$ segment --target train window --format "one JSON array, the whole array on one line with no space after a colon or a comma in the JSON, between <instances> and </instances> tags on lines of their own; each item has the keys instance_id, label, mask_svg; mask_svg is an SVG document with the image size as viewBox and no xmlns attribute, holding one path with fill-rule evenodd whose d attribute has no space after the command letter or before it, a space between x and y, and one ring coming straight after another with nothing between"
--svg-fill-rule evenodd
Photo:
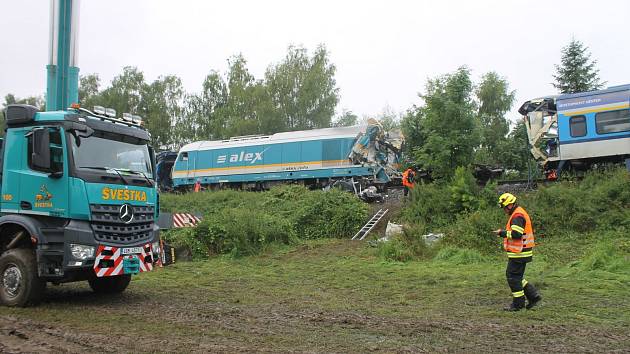
<instances>
[{"instance_id":1,"label":"train window","mask_svg":"<svg viewBox=\"0 0 630 354\"><path fill-rule=\"evenodd\" d=\"M630 109L621 110L606 112L597 113L595 119L596 123L596 129L598 134L605 134L610 133L630 131Z\"/></svg>"},{"instance_id":2,"label":"train window","mask_svg":"<svg viewBox=\"0 0 630 354\"><path fill-rule=\"evenodd\" d=\"M180 161L188 161L188 152L185 152L181 153L180 157Z\"/></svg>"},{"instance_id":3,"label":"train window","mask_svg":"<svg viewBox=\"0 0 630 354\"><path fill-rule=\"evenodd\" d=\"M570 133L571 137L582 137L586 135L587 133L586 120L585 116L581 115L579 116L575 116L571 117L569 121L570 127Z\"/></svg>"}]
</instances>

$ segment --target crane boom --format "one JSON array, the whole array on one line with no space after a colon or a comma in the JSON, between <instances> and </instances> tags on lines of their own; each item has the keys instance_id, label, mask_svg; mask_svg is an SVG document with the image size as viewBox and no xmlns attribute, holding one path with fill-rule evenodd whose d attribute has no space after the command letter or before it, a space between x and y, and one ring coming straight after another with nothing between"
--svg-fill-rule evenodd
<instances>
[{"instance_id":1,"label":"crane boom","mask_svg":"<svg viewBox=\"0 0 630 354\"><path fill-rule=\"evenodd\" d=\"M46 111L66 110L73 103L78 103L78 95L79 69L77 65L78 29L79 10L80 0L51 0L50 23L49 58L47 68L47 80Z\"/></svg>"}]
</instances>

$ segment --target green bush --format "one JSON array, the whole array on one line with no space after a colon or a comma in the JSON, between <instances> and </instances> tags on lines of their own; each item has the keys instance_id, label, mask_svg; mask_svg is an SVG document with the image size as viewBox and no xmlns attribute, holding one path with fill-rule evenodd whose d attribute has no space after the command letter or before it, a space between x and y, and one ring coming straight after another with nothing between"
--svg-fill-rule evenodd
<instances>
[{"instance_id":1,"label":"green bush","mask_svg":"<svg viewBox=\"0 0 630 354\"><path fill-rule=\"evenodd\" d=\"M566 262L577 261L600 234L611 232L621 232L624 236L630 228L630 174L623 168L587 172L582 181L568 180L547 185L540 185L537 190L526 192L514 192L518 199L518 203L528 211L532 220L537 243L540 247L537 252L550 251L549 259ZM405 205L401 218L405 223L426 225L425 232L444 232L445 236L441 243L445 246L477 251L484 256L501 253L501 240L492 234L492 230L505 227L507 216L496 205L497 196L496 185L490 184L480 190L470 182L469 171L459 168L450 184L437 184L418 185L411 198Z\"/></svg>"},{"instance_id":2,"label":"green bush","mask_svg":"<svg viewBox=\"0 0 630 354\"><path fill-rule=\"evenodd\" d=\"M484 254L497 254L502 248L501 243L501 239L491 231L504 227L507 217L500 208L495 208L483 210L479 210L469 213L463 214L444 231L445 235L442 241L444 244L467 249L473 249Z\"/></svg>"},{"instance_id":3,"label":"green bush","mask_svg":"<svg viewBox=\"0 0 630 354\"><path fill-rule=\"evenodd\" d=\"M283 244L295 243L300 239L337 238L348 237L355 233L367 219L367 205L350 193L334 189L330 191L310 191L303 186L289 185L274 188L267 192L250 192L229 190L182 194L161 194L162 211L199 213L203 215L202 222L189 232L177 231L167 237L178 244L187 244L195 257L207 257L207 254L229 254L233 256L248 255L258 253L267 245L276 243Z\"/></svg>"},{"instance_id":4,"label":"green bush","mask_svg":"<svg viewBox=\"0 0 630 354\"><path fill-rule=\"evenodd\" d=\"M406 203L401 218L408 223L423 223L434 231L450 224L457 219L459 214L486 208L496 205L496 184L489 184L483 189L478 186L470 168L457 167L451 181L445 182L439 182L427 184L423 183L418 184L411 193L411 197Z\"/></svg>"},{"instance_id":5,"label":"green bush","mask_svg":"<svg viewBox=\"0 0 630 354\"><path fill-rule=\"evenodd\" d=\"M339 190L324 191L310 191L301 186L292 185L274 188L267 192L220 191L161 196L162 209L166 211L203 213L203 222L195 229L168 231L164 236L177 245L188 245L195 259L206 257L208 253L231 254L237 256L257 253L269 244L291 244L301 239L338 238L349 237L357 231L368 218L368 206L353 195ZM622 168L588 172L581 181L569 180L544 186L529 192L515 192L520 204L527 209L532 219L537 241L540 245L536 252L555 262L577 262L585 269L616 269L626 263L606 260L605 254L611 250L609 244L599 245L596 251L590 248L600 235L616 234L615 248L630 244L627 232L630 228L630 174ZM501 253L501 241L490 231L504 227L507 217L496 205L496 185L491 184L482 189L475 186L468 170L459 168L450 183L417 184L403 208L400 218L407 226L403 235L379 246L376 253L386 260L404 261L429 257L436 250L425 245L421 236L427 233L443 232L445 236L441 243L442 249L436 259L476 259L476 255L487 257ZM460 248L464 254L449 254ZM613 259L628 259L627 253Z\"/></svg>"},{"instance_id":6,"label":"green bush","mask_svg":"<svg viewBox=\"0 0 630 354\"><path fill-rule=\"evenodd\" d=\"M450 196L451 212L457 212L474 210L479 207L480 203L478 188L475 178L469 169L462 167L457 167L452 180L448 188L450 192Z\"/></svg>"},{"instance_id":7,"label":"green bush","mask_svg":"<svg viewBox=\"0 0 630 354\"><path fill-rule=\"evenodd\" d=\"M297 236L290 222L283 218L260 210L248 210L240 208L226 208L217 212L209 214L193 229L196 239L201 241L210 253L229 254L233 256L239 256L257 254L266 244L273 243L289 244L297 242Z\"/></svg>"},{"instance_id":8,"label":"green bush","mask_svg":"<svg viewBox=\"0 0 630 354\"><path fill-rule=\"evenodd\" d=\"M455 215L452 211L450 202L449 193L445 185L437 183L417 183L411 193L410 198L405 204L401 217L403 221L407 223L424 224L431 228L438 228L448 224L455 219Z\"/></svg>"},{"instance_id":9,"label":"green bush","mask_svg":"<svg viewBox=\"0 0 630 354\"><path fill-rule=\"evenodd\" d=\"M337 189L326 191L311 191L301 186L293 185L274 188L270 192L258 193L262 197L258 202L263 210L276 213L290 221L301 238L307 239L330 238L342 238L354 234L366 220L368 209L367 205L351 194Z\"/></svg>"},{"instance_id":10,"label":"green bush","mask_svg":"<svg viewBox=\"0 0 630 354\"><path fill-rule=\"evenodd\" d=\"M479 197L478 195L479 203L479 209L498 209L498 197L499 195L497 191L497 185L496 180L492 182L488 183L479 191Z\"/></svg>"},{"instance_id":11,"label":"green bush","mask_svg":"<svg viewBox=\"0 0 630 354\"><path fill-rule=\"evenodd\" d=\"M357 199L354 195L335 189L325 192L319 191L307 193L300 204L295 206L295 213L291 215L298 233L305 239L330 238L342 238L354 234L362 225L366 220L367 212L367 205Z\"/></svg>"},{"instance_id":12,"label":"green bush","mask_svg":"<svg viewBox=\"0 0 630 354\"><path fill-rule=\"evenodd\" d=\"M561 237L569 233L582 233L630 228L630 174L622 168L601 171L590 171L581 182L569 181L558 183L543 187L532 193L522 196L522 203L530 213L536 232L542 233L549 237L559 236Z\"/></svg>"},{"instance_id":13,"label":"green bush","mask_svg":"<svg viewBox=\"0 0 630 354\"><path fill-rule=\"evenodd\" d=\"M194 228L176 228L162 233L161 237L175 248L185 248L190 251L193 260L201 260L207 258L208 254L208 250L198 238L196 237Z\"/></svg>"}]
</instances>

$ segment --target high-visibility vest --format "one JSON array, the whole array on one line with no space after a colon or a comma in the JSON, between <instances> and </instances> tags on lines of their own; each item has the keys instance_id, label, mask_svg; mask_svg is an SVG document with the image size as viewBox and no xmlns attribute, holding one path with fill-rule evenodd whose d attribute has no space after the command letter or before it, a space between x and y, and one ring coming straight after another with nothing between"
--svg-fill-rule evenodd
<instances>
[{"instance_id":1,"label":"high-visibility vest","mask_svg":"<svg viewBox=\"0 0 630 354\"><path fill-rule=\"evenodd\" d=\"M404 171L402 177L402 184L407 187L412 188L414 187L414 183L409 181L409 175L414 173L413 172L411 169L410 169L408 169Z\"/></svg>"},{"instance_id":2,"label":"high-visibility vest","mask_svg":"<svg viewBox=\"0 0 630 354\"><path fill-rule=\"evenodd\" d=\"M509 258L522 258L531 257L533 254L532 250L534 246L534 236L532 224L529 216L525 210L519 206L513 211L508 220L506 225L507 237L504 238L503 246ZM511 232L513 229L511 223L514 217L521 215L525 220L525 225L524 230L517 230L522 232L523 236L518 239L511 238Z\"/></svg>"}]
</instances>

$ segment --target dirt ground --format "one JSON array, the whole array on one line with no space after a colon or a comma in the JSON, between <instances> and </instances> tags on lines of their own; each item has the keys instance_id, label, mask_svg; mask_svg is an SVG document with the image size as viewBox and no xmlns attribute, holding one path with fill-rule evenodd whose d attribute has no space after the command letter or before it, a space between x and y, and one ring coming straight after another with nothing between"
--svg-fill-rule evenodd
<instances>
[{"instance_id":1,"label":"dirt ground","mask_svg":"<svg viewBox=\"0 0 630 354\"><path fill-rule=\"evenodd\" d=\"M165 335L131 334L110 336L106 327L101 330L79 330L63 324L26 319L14 316L0 316L0 353L74 353L97 352L297 352L419 352L588 352L595 353L630 352L630 347L619 346L630 343L629 334L565 326L535 325L521 328L527 340L521 338L514 344L514 329L497 323L481 323L470 320L394 320L366 314L292 311L271 308L254 312L223 308L207 309L196 309L194 304L178 303L160 308L172 315L171 324L188 328L194 333L204 333L204 328L222 329L231 334L221 337L200 335L187 338ZM333 339L336 331L343 332L363 341L359 344L337 342ZM265 338L279 333L299 336L279 343L268 342ZM118 305L114 311L121 311ZM130 313L135 309L127 308Z\"/></svg>"}]
</instances>

